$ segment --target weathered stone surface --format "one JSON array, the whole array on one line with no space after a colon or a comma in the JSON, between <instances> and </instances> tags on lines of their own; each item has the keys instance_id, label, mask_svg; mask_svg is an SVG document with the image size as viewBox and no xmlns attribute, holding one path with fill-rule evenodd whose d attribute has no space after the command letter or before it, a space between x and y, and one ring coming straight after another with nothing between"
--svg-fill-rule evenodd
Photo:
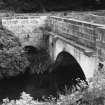
<instances>
[{"instance_id":1,"label":"weathered stone surface","mask_svg":"<svg viewBox=\"0 0 105 105\"><path fill-rule=\"evenodd\" d=\"M13 17L3 18L2 21L2 25L9 30L14 33L15 36L19 38L22 44L22 46L31 45L35 46L36 47L44 46L43 45L43 32L39 29L42 27L44 27L46 19L47 19L47 16L32 16L26 15L26 17L23 13L23 15L21 14L20 16L16 15L16 16L14 15Z\"/></svg>"}]
</instances>

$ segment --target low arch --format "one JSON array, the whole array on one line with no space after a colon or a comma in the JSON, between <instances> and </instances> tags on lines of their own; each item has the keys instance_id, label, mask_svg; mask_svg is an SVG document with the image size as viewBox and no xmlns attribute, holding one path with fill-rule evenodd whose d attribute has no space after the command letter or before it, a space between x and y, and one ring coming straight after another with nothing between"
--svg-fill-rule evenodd
<instances>
[{"instance_id":1,"label":"low arch","mask_svg":"<svg viewBox=\"0 0 105 105\"><path fill-rule=\"evenodd\" d=\"M55 88L61 90L59 91L63 91L65 87L65 84L67 89L68 87L68 89L73 87L73 86L77 87L75 86L79 85L77 79L84 81L85 81L85 82L88 86L88 83L87 83L85 75L82 69L74 57L69 53L65 51L63 51L59 53L55 61L52 72L54 76L55 77L52 77L56 79L54 80L56 85Z\"/></svg>"},{"instance_id":2,"label":"low arch","mask_svg":"<svg viewBox=\"0 0 105 105\"><path fill-rule=\"evenodd\" d=\"M24 47L24 51L26 51L28 53L32 53L37 54L39 51L39 49L33 46L29 45L25 46Z\"/></svg>"}]
</instances>

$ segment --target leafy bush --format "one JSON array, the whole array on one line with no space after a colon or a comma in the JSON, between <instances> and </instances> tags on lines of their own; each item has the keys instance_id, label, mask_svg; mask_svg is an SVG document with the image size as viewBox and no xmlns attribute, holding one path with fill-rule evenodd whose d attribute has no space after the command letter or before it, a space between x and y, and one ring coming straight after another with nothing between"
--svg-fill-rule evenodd
<instances>
[{"instance_id":1,"label":"leafy bush","mask_svg":"<svg viewBox=\"0 0 105 105\"><path fill-rule=\"evenodd\" d=\"M104 80L105 72L105 67L101 68L103 69L99 69L95 71L94 76L91 80L91 82L89 82L89 87L87 91L84 91L84 94L83 92L82 97L80 101L79 100L79 105L104 105L105 101L105 78Z\"/></svg>"},{"instance_id":2,"label":"leafy bush","mask_svg":"<svg viewBox=\"0 0 105 105\"><path fill-rule=\"evenodd\" d=\"M27 55L28 57L29 62L30 60L30 69L32 73L38 73L36 74L42 73L47 70L48 70L48 69L51 65L52 64L51 61L50 56L46 50L45 49L41 49L37 51L39 52L37 54L33 53L32 55L32 53Z\"/></svg>"},{"instance_id":3,"label":"leafy bush","mask_svg":"<svg viewBox=\"0 0 105 105\"><path fill-rule=\"evenodd\" d=\"M21 43L20 43L18 38L13 35L13 33L11 33L11 32L7 30L2 28L1 30L0 28L0 78L12 76L14 76L21 72L24 72L25 69L29 64L28 60L21 46Z\"/></svg>"},{"instance_id":4,"label":"leafy bush","mask_svg":"<svg viewBox=\"0 0 105 105\"><path fill-rule=\"evenodd\" d=\"M33 97L32 97L28 94L27 94L24 92L22 92L22 93L19 100L9 100L8 98L4 99L3 98L3 102L2 105L58 105L52 102L38 102L38 101L33 99Z\"/></svg>"}]
</instances>

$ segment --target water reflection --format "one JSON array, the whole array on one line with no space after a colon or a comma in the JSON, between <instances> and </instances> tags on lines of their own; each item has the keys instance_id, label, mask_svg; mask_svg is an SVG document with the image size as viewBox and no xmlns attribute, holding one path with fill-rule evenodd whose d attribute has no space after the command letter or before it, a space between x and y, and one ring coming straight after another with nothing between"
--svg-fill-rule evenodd
<instances>
[{"instance_id":1,"label":"water reflection","mask_svg":"<svg viewBox=\"0 0 105 105\"><path fill-rule=\"evenodd\" d=\"M18 77L14 77L7 79L8 78L0 80L0 101L3 101L1 100L7 97L10 99L17 99L19 98L21 93L24 91L34 97L34 99L40 98L45 95L49 95L50 93L49 89L47 88L43 88L43 85L41 89L40 85L41 87L40 81L34 73L34 75L25 73L25 74L17 76Z\"/></svg>"}]
</instances>

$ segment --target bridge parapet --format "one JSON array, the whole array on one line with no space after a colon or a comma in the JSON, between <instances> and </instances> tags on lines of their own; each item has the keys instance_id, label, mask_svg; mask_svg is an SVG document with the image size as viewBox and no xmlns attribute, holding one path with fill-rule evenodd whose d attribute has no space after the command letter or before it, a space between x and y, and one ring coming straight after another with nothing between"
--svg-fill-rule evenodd
<instances>
[{"instance_id":1,"label":"bridge parapet","mask_svg":"<svg viewBox=\"0 0 105 105\"><path fill-rule=\"evenodd\" d=\"M66 16L65 17L69 19L70 19L70 18L79 20L87 22L90 22L98 24L105 24L105 16L101 16L94 14L96 13L92 13L86 12L88 13L83 12L85 13L72 13Z\"/></svg>"},{"instance_id":2,"label":"bridge parapet","mask_svg":"<svg viewBox=\"0 0 105 105\"><path fill-rule=\"evenodd\" d=\"M105 27L97 27L96 30L97 37L96 42L97 51L98 57L100 60L100 61L104 62L102 61L105 61Z\"/></svg>"},{"instance_id":3,"label":"bridge parapet","mask_svg":"<svg viewBox=\"0 0 105 105\"><path fill-rule=\"evenodd\" d=\"M62 18L63 17L50 16L47 22L47 29L50 36L49 42L50 52L51 57L55 59L53 60L56 60L56 58L60 52L64 51L63 50L71 54L76 60L79 64L83 70L87 78L93 77L94 72L97 68L98 67L98 63L100 62L98 58L99 54L97 54L97 47L98 41L97 43L98 37L98 33L95 33L99 30L98 27L103 27L104 25L97 24L95 23L82 21L74 19ZM56 39L53 41L54 37ZM87 50L88 49L89 52L86 52ZM83 50L85 50L86 48L86 51ZM101 52L102 54L102 51Z\"/></svg>"},{"instance_id":4,"label":"bridge parapet","mask_svg":"<svg viewBox=\"0 0 105 105\"><path fill-rule=\"evenodd\" d=\"M99 24L98 24L90 22L83 21L75 19L69 18L71 19L59 17L54 16L50 16L48 20L47 26L48 24L48 29L50 29L50 31L51 31L58 34L59 35L71 40L75 41L77 43L90 48L95 49L96 49L96 42L97 36L96 31L97 27L102 27L105 25Z\"/></svg>"},{"instance_id":5,"label":"bridge parapet","mask_svg":"<svg viewBox=\"0 0 105 105\"><path fill-rule=\"evenodd\" d=\"M90 22L83 21L75 19L69 18L60 17L54 16L50 16L47 22L47 28L48 32L51 32L56 35L61 36L58 38L62 37L70 41L71 43L72 41L77 44L79 45L77 46L81 45L87 48L93 49L94 50L96 55L100 62L101 61L105 61L105 26L102 24L98 24Z\"/></svg>"},{"instance_id":6,"label":"bridge parapet","mask_svg":"<svg viewBox=\"0 0 105 105\"><path fill-rule=\"evenodd\" d=\"M30 44L28 45L38 46L42 43L43 35L43 34L40 29L42 27L44 27L47 17L47 16L43 14L44 15L38 15L34 14L28 15L30 14L13 14L15 15L10 15L12 16L2 18L2 26L12 32L16 36L19 38L22 44L22 45L26 45Z\"/></svg>"}]
</instances>

